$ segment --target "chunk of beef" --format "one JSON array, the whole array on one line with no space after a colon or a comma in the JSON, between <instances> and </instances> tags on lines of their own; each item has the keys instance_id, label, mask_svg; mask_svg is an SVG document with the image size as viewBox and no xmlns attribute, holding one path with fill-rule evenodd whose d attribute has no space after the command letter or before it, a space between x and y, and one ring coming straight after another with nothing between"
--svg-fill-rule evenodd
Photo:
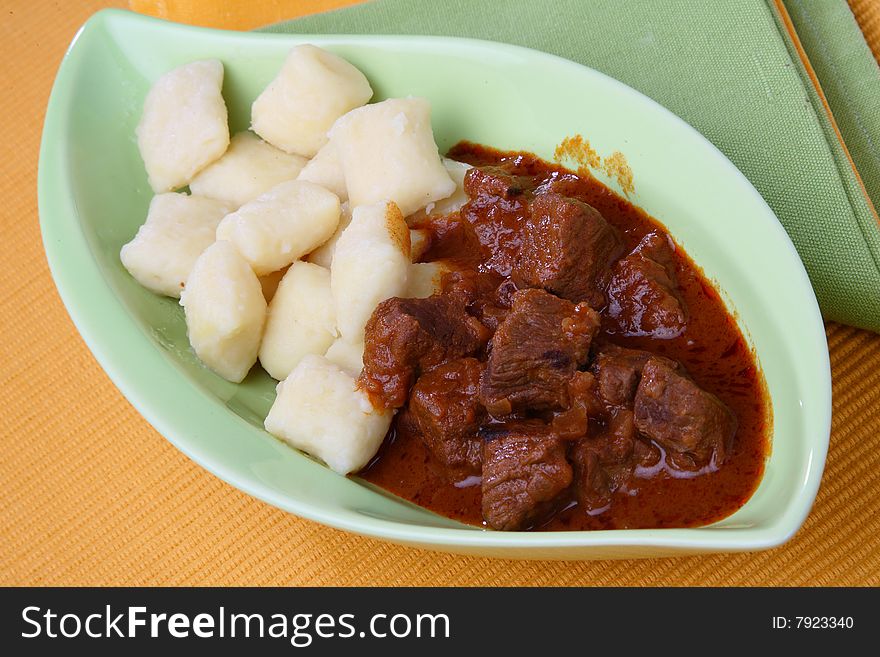
<instances>
[{"instance_id":1,"label":"chunk of beef","mask_svg":"<svg viewBox=\"0 0 880 657\"><path fill-rule=\"evenodd\" d=\"M612 261L620 255L622 244L618 231L607 222L597 210L583 202L554 193L536 195L531 204L531 214L523 228L523 242L512 272L513 279L522 287L535 287L545 289L574 302L587 301L596 308L604 305L605 299L599 287L599 279L607 270Z\"/></svg>"},{"instance_id":2,"label":"chunk of beef","mask_svg":"<svg viewBox=\"0 0 880 657\"><path fill-rule=\"evenodd\" d=\"M609 344L605 346L597 354L593 361L591 368L597 379L599 395L606 404L613 407L632 405L643 366L652 355L646 351L624 348Z\"/></svg>"},{"instance_id":3,"label":"chunk of beef","mask_svg":"<svg viewBox=\"0 0 880 657\"><path fill-rule=\"evenodd\" d=\"M489 331L475 318L466 313L467 299L459 294L441 294L421 299L392 298L380 303L367 323L365 333L364 368L359 379L359 385L368 392L375 403L387 408L399 408L405 404L410 387L419 374L447 360L473 354L480 350L488 341Z\"/></svg>"},{"instance_id":4,"label":"chunk of beef","mask_svg":"<svg viewBox=\"0 0 880 657\"><path fill-rule=\"evenodd\" d=\"M565 196L576 196L583 185L583 180L573 173L556 171L544 178L534 191L535 196L542 194L549 193L556 193Z\"/></svg>"},{"instance_id":5,"label":"chunk of beef","mask_svg":"<svg viewBox=\"0 0 880 657\"><path fill-rule=\"evenodd\" d=\"M554 413L551 422L552 427L563 440L574 440L585 436L589 427L589 418L601 415L604 409L598 394L598 387L594 375L588 372L579 372L574 373L568 384L569 407L563 411Z\"/></svg>"},{"instance_id":6,"label":"chunk of beef","mask_svg":"<svg viewBox=\"0 0 880 657\"><path fill-rule=\"evenodd\" d=\"M469 314L479 319L491 332L495 331L500 323L509 311L511 304L507 287L513 285L508 279L504 279L489 272L478 274L471 270L460 270L450 272L443 277L443 291L458 294L467 299L467 310Z\"/></svg>"},{"instance_id":7,"label":"chunk of beef","mask_svg":"<svg viewBox=\"0 0 880 657\"><path fill-rule=\"evenodd\" d=\"M471 306L476 308L476 313L484 324L494 333L509 312L512 305L512 298L517 289L514 283L509 279L501 279L501 281L493 290L476 297L476 302ZM483 275L482 280L493 281Z\"/></svg>"},{"instance_id":8,"label":"chunk of beef","mask_svg":"<svg viewBox=\"0 0 880 657\"><path fill-rule=\"evenodd\" d=\"M483 444L482 509L483 518L492 528L502 530L529 529L555 510L561 501L560 495L569 488L573 477L572 468L566 458L566 443L545 428L532 423L520 423L495 432Z\"/></svg>"},{"instance_id":9,"label":"chunk of beef","mask_svg":"<svg viewBox=\"0 0 880 657\"><path fill-rule=\"evenodd\" d=\"M502 167L493 166L475 167L468 170L464 178L463 189L470 199L480 196L489 196L509 199L523 194L527 190L528 179L511 174Z\"/></svg>"},{"instance_id":10,"label":"chunk of beef","mask_svg":"<svg viewBox=\"0 0 880 657\"><path fill-rule=\"evenodd\" d=\"M422 261L450 260L471 268L480 262L482 246L471 224L457 215L450 215L433 218L426 224L430 232L430 247L422 257Z\"/></svg>"},{"instance_id":11,"label":"chunk of beef","mask_svg":"<svg viewBox=\"0 0 880 657\"><path fill-rule=\"evenodd\" d=\"M502 167L487 166L471 168L465 175L464 189L470 200L460 210L460 217L471 225L480 245L481 270L494 272L503 277L509 276L521 244L521 227L529 213L529 200L531 196L532 178L514 175Z\"/></svg>"},{"instance_id":12,"label":"chunk of beef","mask_svg":"<svg viewBox=\"0 0 880 657\"><path fill-rule=\"evenodd\" d=\"M656 468L660 462L663 456L658 446L647 438L637 434L637 438L634 445L633 458L635 465L647 469Z\"/></svg>"},{"instance_id":13,"label":"chunk of beef","mask_svg":"<svg viewBox=\"0 0 880 657\"><path fill-rule=\"evenodd\" d=\"M714 457L714 465L721 465L727 458L737 426L736 417L716 396L702 389L680 370L673 367L666 361L651 357L644 366L635 399L634 414L636 428L670 453L687 455L689 459L673 459L676 466L688 469L686 463L691 462L695 470L710 463Z\"/></svg>"},{"instance_id":14,"label":"chunk of beef","mask_svg":"<svg viewBox=\"0 0 880 657\"><path fill-rule=\"evenodd\" d=\"M572 458L574 465L576 494L579 504L589 513L599 512L609 506L613 494L631 478L635 465L634 453L638 442L634 425L633 413L626 409L618 409L612 416L605 431L598 436L585 438L578 441L572 453Z\"/></svg>"},{"instance_id":15,"label":"chunk of beef","mask_svg":"<svg viewBox=\"0 0 880 657\"><path fill-rule=\"evenodd\" d=\"M522 241L522 227L529 215L529 202L525 195L516 195L510 198L481 195L472 199L461 208L460 217L470 224L480 244L481 269L494 272L503 277L510 276L519 253Z\"/></svg>"},{"instance_id":16,"label":"chunk of beef","mask_svg":"<svg viewBox=\"0 0 880 657\"><path fill-rule=\"evenodd\" d=\"M486 370L482 378L481 400L490 412L496 416L527 409L538 410L553 410L569 407L568 383L579 366L586 362L591 341L599 327L599 315L585 303L575 305L541 290L532 289L515 292L511 310L499 326L493 337Z\"/></svg>"},{"instance_id":17,"label":"chunk of beef","mask_svg":"<svg viewBox=\"0 0 880 657\"><path fill-rule=\"evenodd\" d=\"M685 304L679 293L672 253L673 248L671 240L664 233L657 231L645 236L631 254L620 260L614 265L608 288L608 315L617 325L623 334L668 339L676 337L682 333L686 327L688 316Z\"/></svg>"},{"instance_id":18,"label":"chunk of beef","mask_svg":"<svg viewBox=\"0 0 880 657\"><path fill-rule=\"evenodd\" d=\"M653 356L650 352L641 350L624 348L610 343L605 345L597 352L591 365L591 370L596 377L599 396L608 407L631 407L633 402L638 384L644 364Z\"/></svg>"},{"instance_id":19,"label":"chunk of beef","mask_svg":"<svg viewBox=\"0 0 880 657\"><path fill-rule=\"evenodd\" d=\"M408 408L424 442L436 462L442 467L450 480L459 481L471 475L480 475L483 440L476 435L486 412L478 400L479 380L484 365L474 358L462 358L442 364L422 375L412 388Z\"/></svg>"}]
</instances>

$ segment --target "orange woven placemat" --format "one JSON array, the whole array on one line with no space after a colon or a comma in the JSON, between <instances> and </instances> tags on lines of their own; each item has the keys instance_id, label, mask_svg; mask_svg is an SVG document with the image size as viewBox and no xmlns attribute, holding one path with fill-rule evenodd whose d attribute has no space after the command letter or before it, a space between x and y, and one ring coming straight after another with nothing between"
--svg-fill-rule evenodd
<instances>
[{"instance_id":1,"label":"orange woven placemat","mask_svg":"<svg viewBox=\"0 0 880 657\"><path fill-rule=\"evenodd\" d=\"M876 59L880 62L880 0L848 0L855 17L861 28L866 40Z\"/></svg>"},{"instance_id":2,"label":"orange woven placemat","mask_svg":"<svg viewBox=\"0 0 880 657\"><path fill-rule=\"evenodd\" d=\"M0 139L5 151L0 163L3 238L0 242L0 480L4 484L0 523L0 584L111 585L182 584L213 585L311 584L316 585L780 585L880 585L880 336L837 325L828 326L834 385L834 420L828 464L816 505L804 528L786 546L764 553L616 562L521 562L462 557L399 547L347 534L294 517L238 492L193 464L155 432L121 396L91 356L69 320L52 283L42 251L36 209L36 164L42 116L57 64L79 25L96 9L125 3L95 0L65 3L12 0L4 5L0 48L5 93L0 96ZM267 2L274 14L259 14L260 24L341 2ZM231 25L216 11L198 14L199 2L142 2L141 6L188 8L187 21ZM880 29L875 18L873 44Z\"/></svg>"}]
</instances>

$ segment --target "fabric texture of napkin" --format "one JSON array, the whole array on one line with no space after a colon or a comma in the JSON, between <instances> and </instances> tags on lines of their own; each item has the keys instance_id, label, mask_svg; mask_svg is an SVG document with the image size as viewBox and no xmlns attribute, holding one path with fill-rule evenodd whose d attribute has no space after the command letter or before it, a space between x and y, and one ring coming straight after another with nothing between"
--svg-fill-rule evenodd
<instances>
[{"instance_id":1,"label":"fabric texture of napkin","mask_svg":"<svg viewBox=\"0 0 880 657\"><path fill-rule=\"evenodd\" d=\"M419 2L408 0L376 0L362 5L273 25L267 31L293 33L427 34L471 37L517 44L560 55L603 72L648 95L687 121L725 153L763 195L790 235L805 264L826 318L880 331L880 226L869 196L880 196L880 164L876 150L880 136L880 72L844 0L786 0L811 59L816 51L815 73L835 82L826 88L827 98L809 81L812 72L797 54L797 44L785 25L787 11L773 0L662 0L640 1L598 0L558 0L551 4L522 0ZM826 100L833 108L850 153L838 138L837 127L825 108ZM850 154L862 172L863 183L850 161Z\"/></svg>"}]
</instances>

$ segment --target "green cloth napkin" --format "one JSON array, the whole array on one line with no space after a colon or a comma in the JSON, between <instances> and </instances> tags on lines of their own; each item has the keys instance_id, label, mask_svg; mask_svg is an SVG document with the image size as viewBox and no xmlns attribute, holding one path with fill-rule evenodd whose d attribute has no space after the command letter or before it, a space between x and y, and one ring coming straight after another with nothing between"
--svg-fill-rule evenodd
<instances>
[{"instance_id":1,"label":"green cloth napkin","mask_svg":"<svg viewBox=\"0 0 880 657\"><path fill-rule=\"evenodd\" d=\"M686 120L723 151L763 195L789 233L806 266L826 318L880 331L880 227L803 67L772 0L555 0L551 3L522 0L474 1L376 0L367 4L271 26L268 31L292 33L424 34L462 36L513 43L563 56L608 74L646 94ZM796 27L804 26L804 48L821 50L824 56L814 63L817 71L838 81L825 89L854 157L875 200L879 193L876 148L880 143L880 113L863 114L880 100L880 74L844 0L788 0Z\"/></svg>"}]
</instances>

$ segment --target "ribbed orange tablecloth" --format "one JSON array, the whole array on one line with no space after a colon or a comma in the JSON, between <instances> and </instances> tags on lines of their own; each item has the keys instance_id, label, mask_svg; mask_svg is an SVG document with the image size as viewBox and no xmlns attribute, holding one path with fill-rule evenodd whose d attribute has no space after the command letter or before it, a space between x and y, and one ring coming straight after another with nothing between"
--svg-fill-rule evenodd
<instances>
[{"instance_id":1,"label":"ribbed orange tablecloth","mask_svg":"<svg viewBox=\"0 0 880 657\"><path fill-rule=\"evenodd\" d=\"M91 356L65 312L50 277L40 242L36 202L36 166L43 111L59 60L75 32L91 13L105 6L126 6L122 1L81 0L73 2L6 0L2 9L0 124L0 218L0 378L0 584L73 585L604 585L879 585L880 577L880 336L838 325L827 326L834 381L834 419L828 463L817 502L803 529L785 546L764 553L616 562L522 562L462 557L400 547L339 532L292 516L238 492L192 463L155 432L122 397ZM219 8L206 0L133 0L135 8L183 21L243 29L343 4L352 0L263 1L242 10ZM853 0L853 7L876 54L880 40L880 10L873 0Z\"/></svg>"}]
</instances>

